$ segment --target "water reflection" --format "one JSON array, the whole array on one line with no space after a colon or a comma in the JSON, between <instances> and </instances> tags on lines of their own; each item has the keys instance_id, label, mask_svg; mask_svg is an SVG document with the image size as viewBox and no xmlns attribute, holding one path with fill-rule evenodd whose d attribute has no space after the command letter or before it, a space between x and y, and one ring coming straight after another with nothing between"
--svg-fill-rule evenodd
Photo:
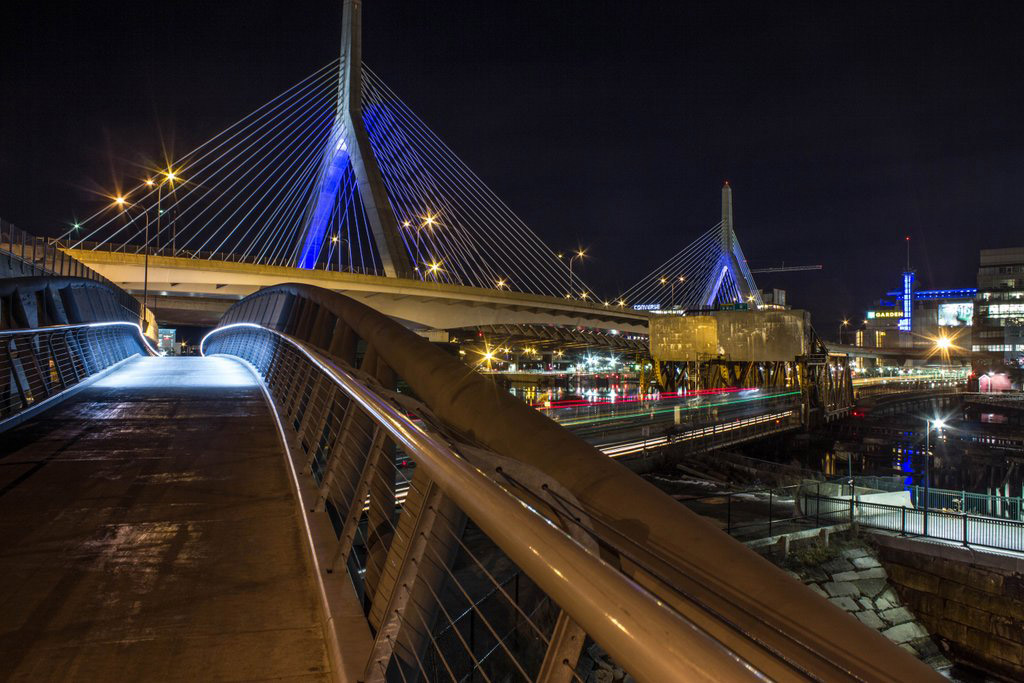
<instances>
[{"instance_id":1,"label":"water reflection","mask_svg":"<svg viewBox=\"0 0 1024 683\"><path fill-rule=\"evenodd\" d=\"M811 447L800 459L807 468L820 470L829 477L883 477L909 490L928 484L930 488L943 489L957 493L955 507L972 498L971 494L1024 500L1024 426L1019 425L1021 415L1008 411L981 412L966 409L961 405L949 416L944 428L927 431L925 418L910 414L862 419L850 418L830 432L819 442L821 450Z\"/></svg>"}]
</instances>

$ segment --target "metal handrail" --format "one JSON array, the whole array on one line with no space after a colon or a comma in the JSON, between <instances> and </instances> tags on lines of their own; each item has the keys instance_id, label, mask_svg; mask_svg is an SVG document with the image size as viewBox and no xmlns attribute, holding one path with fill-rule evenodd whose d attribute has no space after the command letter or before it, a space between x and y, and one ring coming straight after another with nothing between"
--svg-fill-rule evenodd
<instances>
[{"instance_id":1,"label":"metal handrail","mask_svg":"<svg viewBox=\"0 0 1024 683\"><path fill-rule=\"evenodd\" d=\"M0 331L0 380L4 383L0 390L0 432L11 428L33 414L64 398L85 380L140 352L157 355L138 323L122 321L103 321ZM130 336L135 346L108 328L119 328L135 332Z\"/></svg>"},{"instance_id":2,"label":"metal handrail","mask_svg":"<svg viewBox=\"0 0 1024 683\"><path fill-rule=\"evenodd\" d=\"M212 330L199 344L203 355L209 337L240 326L269 331L291 344L352 399L412 455L435 483L534 581L564 609L623 666L640 680L667 681L684 677L694 680L761 680L759 672L657 598L595 555L457 454L444 441L424 429L329 358L289 335L250 323L237 323Z\"/></svg>"},{"instance_id":3,"label":"metal handrail","mask_svg":"<svg viewBox=\"0 0 1024 683\"><path fill-rule=\"evenodd\" d=\"M57 332L85 328L99 328L113 326L126 326L137 331L139 339L143 343L143 347L149 356L157 356L161 355L159 348L155 345L154 341L144 334L140 325L136 322L120 321L102 321L86 323L52 325L33 328L26 328L6 330L0 330L0 336L20 335L44 332Z\"/></svg>"}]
</instances>

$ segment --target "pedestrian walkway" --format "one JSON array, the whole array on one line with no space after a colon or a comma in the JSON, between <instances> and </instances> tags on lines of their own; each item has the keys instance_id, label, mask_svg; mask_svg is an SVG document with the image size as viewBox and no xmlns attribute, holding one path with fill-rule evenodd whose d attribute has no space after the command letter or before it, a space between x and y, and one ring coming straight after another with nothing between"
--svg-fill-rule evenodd
<instances>
[{"instance_id":1,"label":"pedestrian walkway","mask_svg":"<svg viewBox=\"0 0 1024 683\"><path fill-rule=\"evenodd\" d=\"M331 678L315 585L286 465L271 414L253 377L241 364L226 358L135 358L60 405L0 436L0 680L162 681L325 680Z\"/></svg>"}]
</instances>

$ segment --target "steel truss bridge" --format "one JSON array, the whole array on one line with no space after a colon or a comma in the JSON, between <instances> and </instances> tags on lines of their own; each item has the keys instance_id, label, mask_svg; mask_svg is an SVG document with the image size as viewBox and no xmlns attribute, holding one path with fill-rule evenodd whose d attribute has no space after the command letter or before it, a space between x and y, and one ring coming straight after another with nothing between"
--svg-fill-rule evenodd
<instances>
[{"instance_id":1,"label":"steel truss bridge","mask_svg":"<svg viewBox=\"0 0 1024 683\"><path fill-rule=\"evenodd\" d=\"M106 283L75 278L7 279L0 300L7 329L1 330L0 456L22 463L2 485L0 564L18 577L18 598L4 597L12 649L2 659L13 672L65 672L88 665L95 674L169 675L202 662L211 676L243 671L284 676L310 672L338 681L466 680L586 681L602 656L640 680L928 680L937 677L928 667L549 418L507 394L454 357L379 312L340 294L302 284L271 286L234 304L203 344L204 358L154 357L138 325L139 311L119 307L120 292ZM105 639L135 643L141 626L155 649L129 647L104 658ZM102 570L114 559L125 568L147 567L146 572ZM214 661L202 660L203 647L226 653ZM70 504L75 515L52 514Z\"/></svg>"}]
</instances>

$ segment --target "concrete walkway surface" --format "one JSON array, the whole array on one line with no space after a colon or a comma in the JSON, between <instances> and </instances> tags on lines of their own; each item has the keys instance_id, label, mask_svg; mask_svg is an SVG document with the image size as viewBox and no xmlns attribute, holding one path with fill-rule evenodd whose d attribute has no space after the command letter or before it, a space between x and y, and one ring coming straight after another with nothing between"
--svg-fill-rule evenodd
<instances>
[{"instance_id":1,"label":"concrete walkway surface","mask_svg":"<svg viewBox=\"0 0 1024 683\"><path fill-rule=\"evenodd\" d=\"M241 364L226 358L168 357L133 359L68 400L0 436L0 681L155 681L330 680L330 672L315 583L283 453L269 409L254 378Z\"/></svg>"}]
</instances>

